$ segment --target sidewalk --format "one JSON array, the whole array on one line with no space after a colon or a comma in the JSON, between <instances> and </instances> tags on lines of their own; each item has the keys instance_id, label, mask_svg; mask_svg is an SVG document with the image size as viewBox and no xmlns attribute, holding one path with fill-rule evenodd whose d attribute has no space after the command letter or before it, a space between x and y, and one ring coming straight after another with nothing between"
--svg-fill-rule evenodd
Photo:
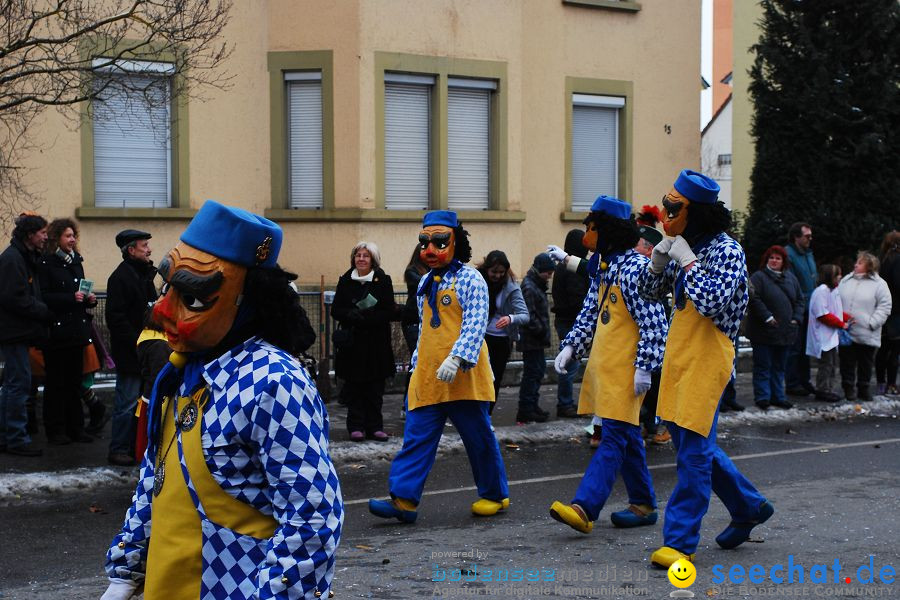
<instances>
[{"instance_id":1,"label":"sidewalk","mask_svg":"<svg viewBox=\"0 0 900 600\"><path fill-rule=\"evenodd\" d=\"M0 500L6 493L16 493L9 486L4 474L41 474L28 485L49 491L60 486L93 486L96 482L91 479L98 476L101 481L120 477L133 478L132 468L110 467L107 460L110 426L108 423L102 437L89 444L72 444L64 446L47 446L43 432L34 435L34 442L45 451L43 457L29 458L0 454ZM727 412L720 416L720 431L733 426L774 424L816 419L834 419L852 415L883 414L895 416L900 414L900 396L879 396L874 402L858 404L846 403L830 404L813 400L812 395L805 398L788 397L795 407L791 410L771 409L764 413L753 406L750 373L738 372L736 386L738 402L748 408L741 413ZM515 421L518 399L518 387L503 387L492 417L500 444L549 443L577 438L588 439L584 429L589 423L588 418L556 419L556 384L542 386L540 405L551 414L547 423L539 424L517 425ZM360 443L350 442L345 423L347 409L335 400L326 405L330 420L331 454L336 463L392 458L402 443L404 421L401 417L402 394L389 394L383 399L384 430L392 436L388 442L369 441ZM461 450L461 443L449 424L440 452ZM109 405L112 401L112 387L98 390L98 394ZM64 485L58 480L66 471L73 479ZM576 383L575 392L576 399L580 387Z\"/></svg>"}]
</instances>

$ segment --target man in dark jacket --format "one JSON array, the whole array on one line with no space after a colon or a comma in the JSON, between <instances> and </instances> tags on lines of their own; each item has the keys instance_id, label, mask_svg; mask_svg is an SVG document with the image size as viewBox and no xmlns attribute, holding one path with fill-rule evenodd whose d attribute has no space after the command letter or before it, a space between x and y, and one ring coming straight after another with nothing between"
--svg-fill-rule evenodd
<instances>
[{"instance_id":1,"label":"man in dark jacket","mask_svg":"<svg viewBox=\"0 0 900 600\"><path fill-rule=\"evenodd\" d=\"M548 283L553 275L554 264L549 254L541 253L536 256L531 267L521 283L522 293L531 318L526 324L520 326L520 336L517 345L523 356L523 372L520 386L519 405L516 420L520 422L545 422L549 415L539 407L540 385L545 373L545 363L544 349L550 347L550 330L549 307L547 296Z\"/></svg>"},{"instance_id":2,"label":"man in dark jacket","mask_svg":"<svg viewBox=\"0 0 900 600\"><path fill-rule=\"evenodd\" d=\"M147 307L157 299L157 292L153 282L157 270L150 259L151 253L149 242L151 234L141 231L129 229L121 232L116 236L116 244L122 253L123 260L110 276L107 284L106 321L111 337L113 359L116 365L116 387L111 439L108 459L111 464L126 466L135 464L133 452L136 432L135 413L136 403L141 391L141 370L137 357L136 344L143 327L144 315Z\"/></svg>"},{"instance_id":3,"label":"man in dark jacket","mask_svg":"<svg viewBox=\"0 0 900 600\"><path fill-rule=\"evenodd\" d=\"M590 280L586 270L578 272L568 268L568 264L577 264L573 262L561 262L555 267L551 291L554 305L552 310L555 316L554 324L560 340L564 339L574 324L589 288ZM568 366L566 373L558 376L557 401L557 417L568 418L578 417L573 394L573 384L581 365L580 361L572 361ZM567 234L563 251L568 255L573 255L583 259L588 252L582 242L584 232L579 229L572 229Z\"/></svg>"},{"instance_id":4,"label":"man in dark jacket","mask_svg":"<svg viewBox=\"0 0 900 600\"><path fill-rule=\"evenodd\" d=\"M0 256L0 350L4 363L3 384L0 393L0 452L32 457L41 455L42 451L34 447L26 430L27 418L26 404L31 386L31 370L29 361L28 348L46 339L52 314L41 298L36 269L38 260L47 240L47 220L37 215L24 213L16 219L11 244Z\"/></svg>"}]
</instances>

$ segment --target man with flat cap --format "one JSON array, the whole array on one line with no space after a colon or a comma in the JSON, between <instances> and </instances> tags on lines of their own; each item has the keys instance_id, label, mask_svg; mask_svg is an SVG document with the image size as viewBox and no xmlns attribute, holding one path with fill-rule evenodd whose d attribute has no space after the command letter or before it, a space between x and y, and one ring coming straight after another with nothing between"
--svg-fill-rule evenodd
<instances>
[{"instance_id":1,"label":"man with flat cap","mask_svg":"<svg viewBox=\"0 0 900 600\"><path fill-rule=\"evenodd\" d=\"M153 282L156 272L151 260L150 233L127 228L116 235L115 241L122 254L122 261L109 277L107 284L107 297L105 316L111 339L113 359L116 365L115 403L112 419L112 429L108 460L111 464L129 466L134 464L134 449L136 429L135 412L137 400L140 394L141 373L136 350L136 343L143 328L144 318L149 305L157 300L157 292Z\"/></svg>"}]
</instances>

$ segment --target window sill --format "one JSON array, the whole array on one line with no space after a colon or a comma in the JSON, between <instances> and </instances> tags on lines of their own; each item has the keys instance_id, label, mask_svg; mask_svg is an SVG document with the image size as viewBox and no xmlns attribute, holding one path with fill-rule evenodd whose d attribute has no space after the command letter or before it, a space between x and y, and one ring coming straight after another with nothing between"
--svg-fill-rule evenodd
<instances>
[{"instance_id":1,"label":"window sill","mask_svg":"<svg viewBox=\"0 0 900 600\"><path fill-rule=\"evenodd\" d=\"M425 211L405 210L371 209L346 208L342 209L323 209L319 210L301 209L267 209L264 214L269 219L285 222L291 221L310 222L421 222ZM525 221L526 212L518 211L488 210L486 211L457 211L458 219L464 223L479 222L504 222L515 223Z\"/></svg>"},{"instance_id":2,"label":"window sill","mask_svg":"<svg viewBox=\"0 0 900 600\"><path fill-rule=\"evenodd\" d=\"M564 222L573 222L582 223L587 216L590 211L584 210L586 211L565 211L560 213L560 220Z\"/></svg>"},{"instance_id":3,"label":"window sill","mask_svg":"<svg viewBox=\"0 0 900 600\"><path fill-rule=\"evenodd\" d=\"M191 219L196 213L198 209L190 208L122 208L100 207L77 207L75 213L76 217L83 220L88 219L141 219L158 220Z\"/></svg>"},{"instance_id":4,"label":"window sill","mask_svg":"<svg viewBox=\"0 0 900 600\"><path fill-rule=\"evenodd\" d=\"M564 5L589 8L617 10L624 11L635 12L640 11L642 7L640 3L629 0L561 0Z\"/></svg>"}]
</instances>

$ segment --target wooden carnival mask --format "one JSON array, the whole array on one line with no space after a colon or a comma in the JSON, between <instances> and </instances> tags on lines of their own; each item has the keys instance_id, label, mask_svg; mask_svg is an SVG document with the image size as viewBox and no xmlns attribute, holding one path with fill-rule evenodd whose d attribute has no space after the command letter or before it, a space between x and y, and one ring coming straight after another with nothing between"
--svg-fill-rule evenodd
<instances>
[{"instance_id":1,"label":"wooden carnival mask","mask_svg":"<svg viewBox=\"0 0 900 600\"><path fill-rule=\"evenodd\" d=\"M432 269L437 269L445 267L452 261L455 253L455 234L453 228L442 225L431 225L423 228L418 236L420 257L427 266Z\"/></svg>"},{"instance_id":2,"label":"wooden carnival mask","mask_svg":"<svg viewBox=\"0 0 900 600\"><path fill-rule=\"evenodd\" d=\"M687 225L688 217L688 212L687 208L692 202L673 187L662 199L662 203L664 212L663 221L663 226L666 233L669 237L674 237L683 233Z\"/></svg>"},{"instance_id":3,"label":"wooden carnival mask","mask_svg":"<svg viewBox=\"0 0 900 600\"><path fill-rule=\"evenodd\" d=\"M247 271L245 267L200 250L180 241L159 264L158 271L164 282L163 294L154 306L153 317L165 330L170 347L177 352L197 352L211 348L220 343L231 329L237 315Z\"/></svg>"}]
</instances>

